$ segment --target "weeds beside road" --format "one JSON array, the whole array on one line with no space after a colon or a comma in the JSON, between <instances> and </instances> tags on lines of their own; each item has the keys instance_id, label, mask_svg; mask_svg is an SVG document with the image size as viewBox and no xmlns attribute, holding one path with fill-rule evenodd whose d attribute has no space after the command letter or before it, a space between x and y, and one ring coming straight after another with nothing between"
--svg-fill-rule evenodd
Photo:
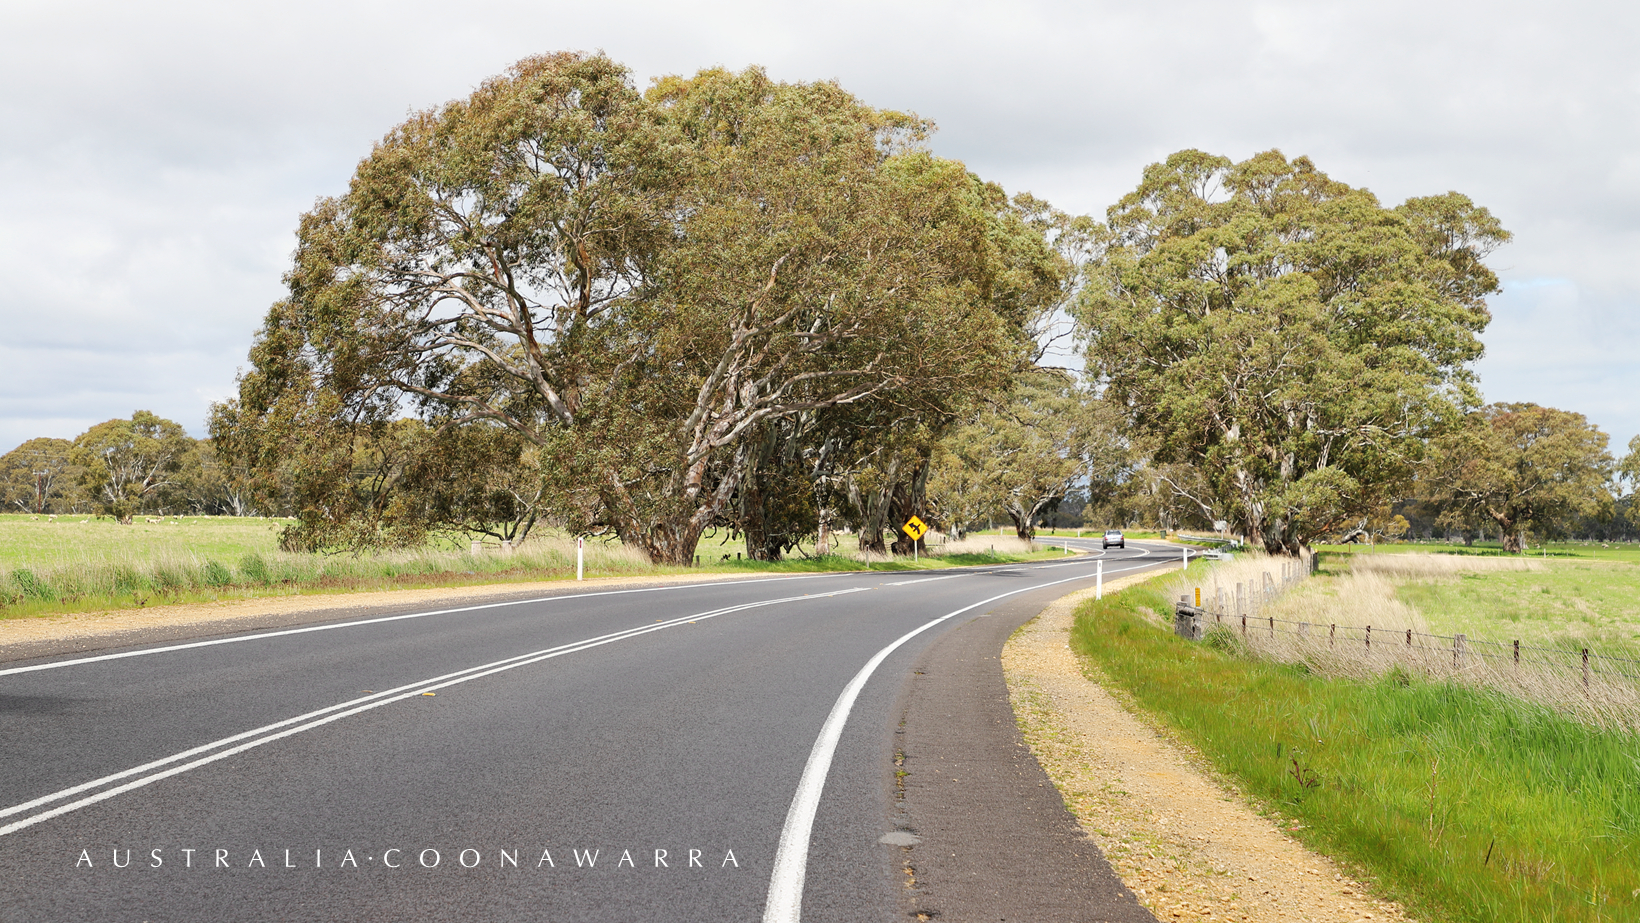
<instances>
[{"instance_id":1,"label":"weeds beside road","mask_svg":"<svg viewBox=\"0 0 1640 923\"><path fill-rule=\"evenodd\" d=\"M1403 675L1371 680L1321 677L1301 665L1275 664L1178 638L1171 633L1172 607L1166 588L1140 586L1081 607L1072 636L1074 648L1247 792L1290 820L1295 835L1314 848L1360 865L1418 916L1455 921L1615 920L1640 917L1640 785L1640 736L1594 729L1549 710L1490 691ZM1186 576L1201 580L1207 565L1197 563Z\"/></svg>"}]
</instances>

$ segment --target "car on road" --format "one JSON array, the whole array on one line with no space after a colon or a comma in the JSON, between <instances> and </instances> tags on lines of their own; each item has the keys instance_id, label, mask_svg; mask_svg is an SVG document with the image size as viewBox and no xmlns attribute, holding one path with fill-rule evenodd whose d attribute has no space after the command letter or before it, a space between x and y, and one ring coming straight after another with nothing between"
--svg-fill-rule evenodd
<instances>
[{"instance_id":1,"label":"car on road","mask_svg":"<svg viewBox=\"0 0 1640 923\"><path fill-rule=\"evenodd\" d=\"M1118 530L1107 530L1103 536L1103 548L1108 549L1113 545L1119 548L1125 548L1125 538L1123 533Z\"/></svg>"}]
</instances>

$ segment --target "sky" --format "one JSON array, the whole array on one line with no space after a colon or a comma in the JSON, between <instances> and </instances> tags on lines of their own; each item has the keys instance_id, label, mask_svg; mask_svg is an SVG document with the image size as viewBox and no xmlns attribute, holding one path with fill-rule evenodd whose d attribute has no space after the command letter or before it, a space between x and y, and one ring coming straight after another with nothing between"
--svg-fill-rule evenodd
<instances>
[{"instance_id":1,"label":"sky","mask_svg":"<svg viewBox=\"0 0 1640 923\"><path fill-rule=\"evenodd\" d=\"M259 4L5 0L0 16L0 435L0 453L36 436L72 437L103 420L151 409L202 437L210 404L232 396L254 332L281 291L298 219L318 198L340 194L372 143L411 113L463 96L522 56L560 50L604 51L630 68L639 87L658 75L761 65L780 81L835 80L872 106L914 111L939 125L931 148L1012 191L1029 191L1068 212L1098 215L1138 183L1143 167L1187 147L1241 159L1267 149L1308 156L1333 178L1372 190L1385 204L1456 189L1492 211L1515 237L1488 260L1504 283L1476 370L1488 401L1530 401L1582 413L1609 435L1617 456L1640 431L1640 60L1640 5L1611 3L1048 2L680 3L325 0Z\"/></svg>"}]
</instances>

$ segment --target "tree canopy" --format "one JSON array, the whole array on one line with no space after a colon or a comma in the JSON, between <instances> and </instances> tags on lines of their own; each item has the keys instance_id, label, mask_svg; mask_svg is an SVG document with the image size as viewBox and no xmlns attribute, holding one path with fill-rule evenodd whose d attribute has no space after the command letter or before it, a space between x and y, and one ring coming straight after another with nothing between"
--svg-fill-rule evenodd
<instances>
[{"instance_id":1,"label":"tree canopy","mask_svg":"<svg viewBox=\"0 0 1640 923\"><path fill-rule=\"evenodd\" d=\"M1370 192L1330 179L1305 157L1290 161L1274 150L1239 163L1191 149L1146 168L1141 185L1109 210L1076 311L1087 345L1088 370L1140 437L1154 444L1157 463L1188 465L1201 479L1193 502L1272 552L1290 552L1366 513L1407 485L1428 436L1478 402L1468 364L1482 353L1478 337L1490 317L1483 298L1499 288L1483 258L1509 237L1492 215L1458 193L1409 200L1396 208L1384 208Z\"/></svg>"},{"instance_id":2,"label":"tree canopy","mask_svg":"<svg viewBox=\"0 0 1640 923\"><path fill-rule=\"evenodd\" d=\"M640 95L623 67L600 55L561 54L527 59L465 99L416 115L390 133L360 165L346 195L322 201L302 219L288 296L268 311L236 400L216 408L211 429L224 453L292 491L303 520L294 543L310 547L393 535L393 529L338 528L361 513L391 528L393 504L369 494L362 454L380 453L408 417L437 432L468 427L506 430L527 446L548 491L540 503L577 530L608 529L660 562L687 562L703 529L726 514L775 426L794 434L831 409L873 404L910 416L951 417L972 393L1001 388L1029 351L1028 324L1059 294L1058 259L1041 240L1018 236L1026 212L958 165L919 148L928 126L913 116L873 109L831 83L783 84L756 69L663 79Z\"/></svg>"},{"instance_id":3,"label":"tree canopy","mask_svg":"<svg viewBox=\"0 0 1640 923\"><path fill-rule=\"evenodd\" d=\"M1523 546L1523 532L1530 530L1546 538L1560 534L1576 517L1592 515L1612 500L1607 487L1614 466L1607 449L1608 437L1580 414L1526 403L1499 403L1488 405L1468 417L1463 425L1437 439L1424 475L1426 491L1456 521L1485 521L1500 531L1505 551L1519 553Z\"/></svg>"}]
</instances>

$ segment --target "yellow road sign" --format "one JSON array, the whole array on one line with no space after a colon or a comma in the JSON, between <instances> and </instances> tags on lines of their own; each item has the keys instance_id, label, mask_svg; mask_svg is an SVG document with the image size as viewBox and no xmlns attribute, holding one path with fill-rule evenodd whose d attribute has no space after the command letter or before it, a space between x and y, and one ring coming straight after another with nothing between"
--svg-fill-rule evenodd
<instances>
[{"instance_id":1,"label":"yellow road sign","mask_svg":"<svg viewBox=\"0 0 1640 923\"><path fill-rule=\"evenodd\" d=\"M903 527L903 531L907 535L914 541L919 540L926 534L929 529L928 525L917 516L913 516L907 521Z\"/></svg>"}]
</instances>

